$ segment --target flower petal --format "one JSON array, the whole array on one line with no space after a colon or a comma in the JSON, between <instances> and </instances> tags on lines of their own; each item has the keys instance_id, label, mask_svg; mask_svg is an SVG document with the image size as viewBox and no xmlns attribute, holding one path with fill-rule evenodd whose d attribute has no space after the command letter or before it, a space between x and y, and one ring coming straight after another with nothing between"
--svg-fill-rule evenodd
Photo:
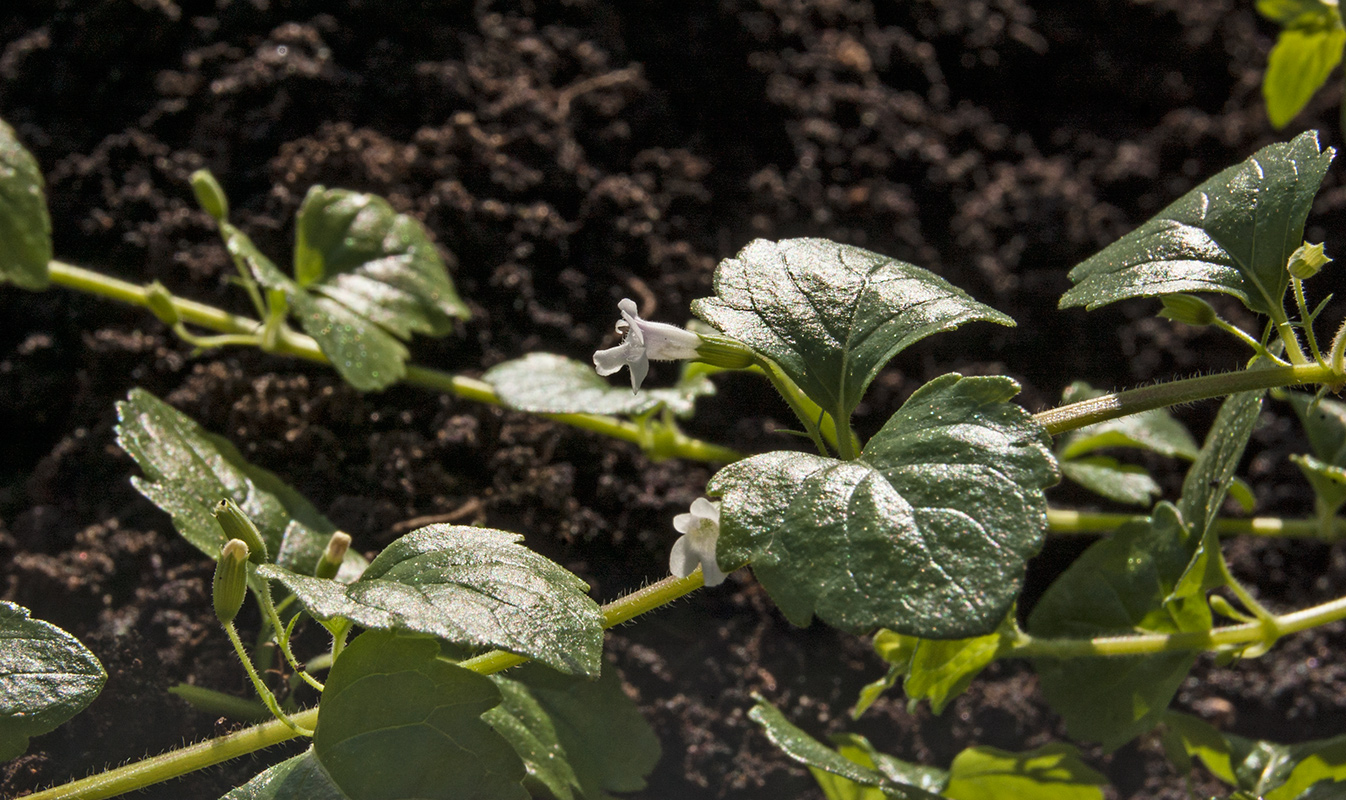
<instances>
[{"instance_id":1,"label":"flower petal","mask_svg":"<svg viewBox=\"0 0 1346 800\"><path fill-rule=\"evenodd\" d=\"M631 362L632 348L629 342L625 342L613 348L596 351L593 356L595 367L599 375L606 376L614 374Z\"/></svg>"},{"instance_id":2,"label":"flower petal","mask_svg":"<svg viewBox=\"0 0 1346 800\"><path fill-rule=\"evenodd\" d=\"M697 520L696 516L691 513L683 513L675 516L673 520L673 526L676 531L682 534L690 533L695 527Z\"/></svg>"},{"instance_id":3,"label":"flower petal","mask_svg":"<svg viewBox=\"0 0 1346 800\"><path fill-rule=\"evenodd\" d=\"M718 503L713 503L705 497L700 497L693 501L690 508L692 514L702 518L712 520L718 527L720 520L720 513Z\"/></svg>"},{"instance_id":4,"label":"flower petal","mask_svg":"<svg viewBox=\"0 0 1346 800\"><path fill-rule=\"evenodd\" d=\"M688 537L679 537L672 547L670 555L670 572L680 578L684 578L693 573L700 563L695 553L691 552Z\"/></svg>"}]
</instances>

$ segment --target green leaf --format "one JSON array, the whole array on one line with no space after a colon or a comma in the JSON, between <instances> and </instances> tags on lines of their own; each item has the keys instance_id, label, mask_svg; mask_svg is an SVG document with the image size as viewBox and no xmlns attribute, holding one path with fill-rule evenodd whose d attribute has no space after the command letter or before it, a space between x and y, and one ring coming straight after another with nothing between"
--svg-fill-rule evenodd
<instances>
[{"instance_id":1,"label":"green leaf","mask_svg":"<svg viewBox=\"0 0 1346 800\"><path fill-rule=\"evenodd\" d=\"M890 689L907 673L916 648L922 640L916 637L904 635L887 629L881 629L875 635L873 645L876 653L890 665L888 672L881 678L863 687L861 691L855 707L851 713L852 719L858 719L882 694Z\"/></svg>"},{"instance_id":2,"label":"green leaf","mask_svg":"<svg viewBox=\"0 0 1346 800\"><path fill-rule=\"evenodd\" d=\"M626 695L614 670L608 668L596 682L570 677L536 665L525 665L507 674L492 676L505 699L503 704L484 717L515 746L531 775L560 800L573 796L594 800L607 797L606 792L631 792L646 789L646 777L660 758L659 740L632 700ZM577 790L568 794L570 786Z\"/></svg>"},{"instance_id":3,"label":"green leaf","mask_svg":"<svg viewBox=\"0 0 1346 800\"><path fill-rule=\"evenodd\" d=\"M1201 631L1211 628L1211 615L1203 596L1169 599L1196 554L1201 536L1188 530L1172 504L1160 503L1149 521L1132 522L1091 546L1049 587L1029 617L1030 632L1038 636L1087 638L1100 635L1145 632ZM1041 687L1050 705L1063 716L1072 738L1101 742L1106 750L1112 750L1156 724L1195 660L1195 653L1179 652L1143 656L1035 660Z\"/></svg>"},{"instance_id":4,"label":"green leaf","mask_svg":"<svg viewBox=\"0 0 1346 800\"><path fill-rule=\"evenodd\" d=\"M875 769L861 765L821 743L788 721L780 711L759 697L748 717L761 726L768 739L792 759L811 768L841 777L859 786L879 788L888 796L913 800L931 800L938 796L912 785L904 785L894 781Z\"/></svg>"},{"instance_id":5,"label":"green leaf","mask_svg":"<svg viewBox=\"0 0 1346 800\"><path fill-rule=\"evenodd\" d=\"M1229 741L1214 727L1192 716L1170 711L1163 716L1165 731L1164 735L1166 748L1170 750L1170 758L1184 772L1189 772L1191 768L1190 757L1197 757L1213 775L1231 785L1238 786L1238 779L1234 772ZM1180 755L1187 760L1185 764L1177 764L1175 758Z\"/></svg>"},{"instance_id":6,"label":"green leaf","mask_svg":"<svg viewBox=\"0 0 1346 800\"><path fill-rule=\"evenodd\" d=\"M567 569L519 544L523 536L498 530L441 524L423 527L394 541L371 562L359 579L347 585L268 566L258 569L262 576L283 583L315 618L325 621L340 617L367 628L423 633L470 646L499 648L533 658L568 673L598 676L601 665L603 615L597 604L587 596L587 585Z\"/></svg>"},{"instance_id":7,"label":"green leaf","mask_svg":"<svg viewBox=\"0 0 1346 800\"><path fill-rule=\"evenodd\" d=\"M1108 783L1102 775L1085 765L1074 748L1068 745L1055 743L1022 753L1013 753L989 747L975 747L964 750L956 756L951 767L949 783L943 795L951 800L1002 800L1009 797L1018 800L1101 800L1104 796L1101 787Z\"/></svg>"},{"instance_id":8,"label":"green leaf","mask_svg":"<svg viewBox=\"0 0 1346 800\"><path fill-rule=\"evenodd\" d=\"M1086 306L1089 310L1123 299L1181 292L1217 292L1237 296L1251 311L1283 319L1283 298L1289 283L1288 258L1303 242L1303 227L1314 196L1333 156L1332 148L1320 152L1316 131L1307 131L1290 142L1266 146L1244 162L1224 170L1180 198L1142 226L1071 270L1070 279L1077 284L1062 297L1060 307Z\"/></svg>"},{"instance_id":9,"label":"green leaf","mask_svg":"<svg viewBox=\"0 0 1346 800\"><path fill-rule=\"evenodd\" d=\"M1325 13L1337 13L1336 4L1329 5L1321 0L1257 0L1256 9L1265 17L1283 26L1310 23L1317 20Z\"/></svg>"},{"instance_id":10,"label":"green leaf","mask_svg":"<svg viewBox=\"0 0 1346 800\"><path fill-rule=\"evenodd\" d=\"M1004 377L964 377L950 373L919 388L853 461L846 462L795 452L770 452L727 466L712 479L707 491L723 497L718 560L723 569L751 561L755 573L790 622L806 626L814 614L829 624L854 633L882 627L927 638L962 638L985 634L1002 622L1019 589L1026 559L1039 550L1046 524L1043 490L1059 478L1042 429L1022 408L1007 401L1019 391L1016 383Z\"/></svg>"},{"instance_id":11,"label":"green leaf","mask_svg":"<svg viewBox=\"0 0 1346 800\"><path fill-rule=\"evenodd\" d=\"M716 296L693 301L692 313L776 363L815 402L843 424L879 370L900 351L923 338L978 319L1012 326L1014 321L922 268L855 247L818 239L793 239L776 242L755 239L734 258L722 260L713 277Z\"/></svg>"},{"instance_id":12,"label":"green leaf","mask_svg":"<svg viewBox=\"0 0 1346 800\"><path fill-rule=\"evenodd\" d=\"M1335 782L1346 781L1346 736L1290 746L1294 766L1282 785L1265 794L1265 800L1295 800L1303 796L1313 787L1324 781Z\"/></svg>"},{"instance_id":13,"label":"green leaf","mask_svg":"<svg viewBox=\"0 0 1346 800\"><path fill-rule=\"evenodd\" d=\"M319 761L312 747L301 754L279 763L257 775L246 784L235 789L223 796L220 800L352 800L341 791Z\"/></svg>"},{"instance_id":14,"label":"green leaf","mask_svg":"<svg viewBox=\"0 0 1346 800\"><path fill-rule=\"evenodd\" d=\"M1299 418L1315 455L1321 460L1335 466L1346 467L1346 404L1332 399L1298 392L1285 392L1284 394Z\"/></svg>"},{"instance_id":15,"label":"green leaf","mask_svg":"<svg viewBox=\"0 0 1346 800\"><path fill-rule=\"evenodd\" d=\"M1335 528L1335 519L1342 506L1346 503L1346 468L1326 463L1309 455L1293 455L1289 458L1302 472L1314 491L1316 512L1322 534L1329 539L1333 536Z\"/></svg>"},{"instance_id":16,"label":"green leaf","mask_svg":"<svg viewBox=\"0 0 1346 800\"><path fill-rule=\"evenodd\" d=\"M119 421L117 432L118 444L138 463L145 477L132 477L132 483L140 493L171 516L179 533L202 553L215 560L226 539L213 514L214 506L225 497L232 498L257 526L277 564L293 572L311 574L336 527L274 473L250 464L230 442L201 428L195 421L138 387L117 405ZM365 559L352 549L347 552L339 579L352 581L366 565Z\"/></svg>"},{"instance_id":17,"label":"green leaf","mask_svg":"<svg viewBox=\"0 0 1346 800\"><path fill-rule=\"evenodd\" d=\"M1178 457L1190 460L1197 457L1200 447L1188 430L1165 409L1154 409L1087 426L1064 434L1058 438L1058 456L1062 459L1074 459L1104 448L1131 448L1145 450L1169 457ZM1075 382L1063 394L1062 403L1073 403L1102 396L1107 393L1080 382Z\"/></svg>"},{"instance_id":18,"label":"green leaf","mask_svg":"<svg viewBox=\"0 0 1346 800\"><path fill-rule=\"evenodd\" d=\"M614 386L596 373L592 365L561 356L544 353L534 353L497 365L483 374L483 380L491 384L507 407L531 413L586 413L636 416L664 406L678 416L691 415L697 397L715 394L714 384L701 372L686 373L676 387L669 389L647 389L638 393Z\"/></svg>"},{"instance_id":19,"label":"green leaf","mask_svg":"<svg viewBox=\"0 0 1346 800\"><path fill-rule=\"evenodd\" d=\"M383 631L369 631L356 638L336 660L322 696L314 739L314 754L336 786L353 800L463 800L467 798L527 800L528 795L521 785L525 769L510 744L480 717L501 702L500 694L490 679L437 658L440 649L433 639L404 637Z\"/></svg>"},{"instance_id":20,"label":"green leaf","mask_svg":"<svg viewBox=\"0 0 1346 800\"><path fill-rule=\"evenodd\" d=\"M912 706L922 699L928 699L935 714L940 714L951 700L966 690L975 676L995 659L1003 640L1001 631L986 636L957 640L921 640L915 649L909 665L904 690Z\"/></svg>"},{"instance_id":21,"label":"green leaf","mask_svg":"<svg viewBox=\"0 0 1346 800\"><path fill-rule=\"evenodd\" d=\"M74 637L52 624L30 618L27 608L0 600L0 763L24 754L30 738L53 730L82 710L99 695L107 676L97 658Z\"/></svg>"},{"instance_id":22,"label":"green leaf","mask_svg":"<svg viewBox=\"0 0 1346 800\"><path fill-rule=\"evenodd\" d=\"M1095 456L1060 461L1059 467L1066 478L1095 493L1118 502L1146 506L1161 493L1161 489L1145 468L1137 465L1124 464L1110 457Z\"/></svg>"},{"instance_id":23,"label":"green leaf","mask_svg":"<svg viewBox=\"0 0 1346 800\"><path fill-rule=\"evenodd\" d=\"M1165 716L1168 739L1188 755L1198 757L1217 778L1268 800L1292 800L1311 796L1308 790L1323 781L1337 782L1346 780L1346 736L1287 745L1255 740L1220 732L1205 722L1187 715L1171 712Z\"/></svg>"},{"instance_id":24,"label":"green leaf","mask_svg":"<svg viewBox=\"0 0 1346 800\"><path fill-rule=\"evenodd\" d=\"M1343 47L1346 43L1346 30L1336 9L1324 7L1316 13L1302 14L1280 33L1268 59L1268 66L1263 79L1262 90L1267 106L1268 116L1274 127L1283 128L1304 108L1315 92L1325 84L1331 72L1341 60Z\"/></svg>"},{"instance_id":25,"label":"green leaf","mask_svg":"<svg viewBox=\"0 0 1346 800\"><path fill-rule=\"evenodd\" d=\"M35 290L44 288L49 284L48 265L52 258L51 224L47 207L42 174L33 155L18 141L14 130L0 119L0 283L12 282L21 287Z\"/></svg>"},{"instance_id":26,"label":"green leaf","mask_svg":"<svg viewBox=\"0 0 1346 800\"><path fill-rule=\"evenodd\" d=\"M851 734L838 734L830 737L837 753L865 768L875 770L894 783L910 786L932 793L941 792L948 780L948 773L937 768L914 765L889 755L877 752L870 742L862 736ZM881 800L889 796L883 789L862 785L840 776L810 766L811 773L829 800Z\"/></svg>"},{"instance_id":27,"label":"green leaf","mask_svg":"<svg viewBox=\"0 0 1346 800\"><path fill-rule=\"evenodd\" d=\"M412 217L396 213L384 199L373 195L316 186L309 190L297 219L294 281L284 275L239 231L226 223L220 226L231 254L247 263L261 284L284 292L303 327L346 381L363 392L384 388L404 377L408 352L403 342L416 333L439 337L451 332L454 318L467 318L469 311L457 295L441 257L421 224Z\"/></svg>"}]
</instances>

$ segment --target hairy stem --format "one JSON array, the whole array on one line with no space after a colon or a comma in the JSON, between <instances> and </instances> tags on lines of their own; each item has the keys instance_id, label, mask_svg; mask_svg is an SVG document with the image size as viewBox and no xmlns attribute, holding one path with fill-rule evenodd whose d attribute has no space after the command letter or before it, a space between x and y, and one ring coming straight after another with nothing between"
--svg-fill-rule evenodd
<instances>
[{"instance_id":1,"label":"hairy stem","mask_svg":"<svg viewBox=\"0 0 1346 800\"><path fill-rule=\"evenodd\" d=\"M1331 531L1324 532L1318 519L1285 519L1274 517L1254 517L1245 519L1221 518L1215 521L1216 530L1221 536L1248 535L1268 537L1318 539L1334 542L1346 537L1346 518L1333 518ZM1147 520L1149 515L1116 513L1084 512L1067 509L1047 508L1048 531L1055 534L1084 534L1109 532L1129 522Z\"/></svg>"},{"instance_id":2,"label":"hairy stem","mask_svg":"<svg viewBox=\"0 0 1346 800\"><path fill-rule=\"evenodd\" d=\"M52 282L69 288L130 304L148 308L147 291L145 287L62 262L54 261L48 265ZM503 406L503 402L490 385L482 381L409 364L401 382L496 406ZM232 314L208 305L170 295L170 300L182 321L225 334L260 337L264 325L257 320ZM613 417L591 414L542 414L546 418L638 445L648 437L638 425ZM692 460L712 462L731 462L741 459L742 455L728 448L691 438L675 431L669 455ZM270 352L325 364L330 363L311 337L283 328ZM262 340L238 340L254 345Z\"/></svg>"},{"instance_id":3,"label":"hairy stem","mask_svg":"<svg viewBox=\"0 0 1346 800\"><path fill-rule=\"evenodd\" d=\"M1238 392L1304 384L1330 384L1342 382L1343 377L1324 364L1297 364L1238 371L1178 380L1101 396L1048 410L1034 415L1035 420L1044 426L1049 434L1056 435L1092 424L1141 412L1194 401L1226 396Z\"/></svg>"},{"instance_id":4,"label":"hairy stem","mask_svg":"<svg viewBox=\"0 0 1346 800\"><path fill-rule=\"evenodd\" d=\"M301 735L279 720L274 720L231 734L206 741L30 795L26 800L103 800L159 783L285 742ZM699 569L687 578L668 577L602 606L605 628L610 628L678 599L703 586L703 576ZM523 663L527 658L501 651L492 651L459 664L482 674L490 674ZM288 717L296 727L312 730L318 724L318 708L311 708Z\"/></svg>"}]
</instances>

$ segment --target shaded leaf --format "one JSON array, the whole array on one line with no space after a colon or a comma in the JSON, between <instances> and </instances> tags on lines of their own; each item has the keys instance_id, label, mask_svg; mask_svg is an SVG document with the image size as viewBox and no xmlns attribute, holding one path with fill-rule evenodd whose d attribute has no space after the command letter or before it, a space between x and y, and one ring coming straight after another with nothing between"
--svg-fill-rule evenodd
<instances>
[{"instance_id":1,"label":"shaded leaf","mask_svg":"<svg viewBox=\"0 0 1346 800\"><path fill-rule=\"evenodd\" d=\"M813 615L845 631L864 632L880 626L928 638L964 638L992 631L1004 618L1019 589L1026 559L1040 548L1046 522L1043 489L1058 478L1044 431L1023 409L1006 401L1017 393L1017 384L1006 378L948 375L936 379L917 390L866 446L859 459L847 462L795 452L772 452L732 464L713 477L707 491L723 497L718 559L722 569L747 562L790 622L806 626Z\"/></svg>"},{"instance_id":2,"label":"shaded leaf","mask_svg":"<svg viewBox=\"0 0 1346 800\"><path fill-rule=\"evenodd\" d=\"M341 791L319 761L312 747L302 753L273 766L256 776L246 784L235 789L223 796L220 800L352 800Z\"/></svg>"},{"instance_id":3,"label":"shaded leaf","mask_svg":"<svg viewBox=\"0 0 1346 800\"><path fill-rule=\"evenodd\" d=\"M915 649L909 665L904 691L912 705L922 699L928 699L934 714L940 714L949 702L966 690L975 676L994 660L1002 643L1001 631L984 636L957 640L920 640Z\"/></svg>"},{"instance_id":4,"label":"shaded leaf","mask_svg":"<svg viewBox=\"0 0 1346 800\"><path fill-rule=\"evenodd\" d=\"M118 444L136 461L145 477L132 477L132 483L141 494L170 515L181 536L211 559L217 558L226 539L212 512L221 498L232 498L256 525L278 564L293 572L311 574L336 527L299 494L272 472L250 464L229 441L206 431L188 417L142 389L133 389L117 406L119 421L117 432ZM353 549L347 552L340 579L352 580L368 562Z\"/></svg>"},{"instance_id":5,"label":"shaded leaf","mask_svg":"<svg viewBox=\"0 0 1346 800\"><path fill-rule=\"evenodd\" d=\"M503 649L533 658L564 672L598 676L601 664L602 612L587 595L588 586L568 570L519 544L523 536L498 530L441 524L420 528L394 541L371 562L359 579L347 585L264 565L258 573L285 585L315 618L325 621L341 617L366 628L424 633L462 644Z\"/></svg>"},{"instance_id":6,"label":"shaded leaf","mask_svg":"<svg viewBox=\"0 0 1346 800\"><path fill-rule=\"evenodd\" d=\"M839 734L830 737L837 753L863 767L876 770L882 775L895 783L907 785L932 793L939 793L948 781L947 772L936 768L914 765L889 755L877 752L866 738L853 734ZM881 800L889 795L881 788L864 786L848 779L810 766L811 773L829 800Z\"/></svg>"},{"instance_id":7,"label":"shaded leaf","mask_svg":"<svg viewBox=\"0 0 1346 800\"><path fill-rule=\"evenodd\" d=\"M492 679L502 696L501 704L484 713L483 718L499 734L509 742L524 764L527 775L525 783L531 795L538 796L541 789L557 800L573 800L579 787L579 781L567 759L565 749L560 742L555 723L522 683L499 675L491 675Z\"/></svg>"},{"instance_id":8,"label":"shaded leaf","mask_svg":"<svg viewBox=\"0 0 1346 800\"><path fill-rule=\"evenodd\" d=\"M44 189L43 177L34 157L18 140L14 130L0 119L0 283L10 282L27 289L43 289L49 284L48 265L52 258L51 226Z\"/></svg>"},{"instance_id":9,"label":"shaded leaf","mask_svg":"<svg viewBox=\"0 0 1346 800\"><path fill-rule=\"evenodd\" d=\"M657 737L632 700L625 694L615 671L608 668L596 682L567 676L537 665L525 665L504 675L492 676L506 701L485 718L515 745L528 768L558 799L567 796L551 787L571 785L577 789L573 796L596 800L607 797L606 792L631 792L646 789L646 777L660 758L660 745ZM505 728L516 727L502 719L505 713L528 730L522 750L517 739ZM537 759L541 754L552 757L546 764ZM550 780L541 780L544 772Z\"/></svg>"},{"instance_id":10,"label":"shaded leaf","mask_svg":"<svg viewBox=\"0 0 1346 800\"><path fill-rule=\"evenodd\" d=\"M697 397L715 394L714 384L701 372L686 374L676 387L668 389L646 389L638 393L611 384L596 373L592 365L561 356L544 353L534 353L497 365L483 374L483 380L491 384L507 407L531 413L587 413L617 415L641 415L663 406L679 416L691 415Z\"/></svg>"},{"instance_id":11,"label":"shaded leaf","mask_svg":"<svg viewBox=\"0 0 1346 800\"><path fill-rule=\"evenodd\" d=\"M1107 783L1103 776L1083 763L1074 747L1064 744L1050 744L1019 754L988 747L967 748L956 756L950 769L948 786L943 795L952 800L1002 800L1009 797L1018 800L1102 800L1103 794L1101 787Z\"/></svg>"},{"instance_id":12,"label":"shaded leaf","mask_svg":"<svg viewBox=\"0 0 1346 800\"><path fill-rule=\"evenodd\" d=\"M1196 441L1184 426L1165 409L1154 409L1098 423L1065 433L1057 438L1058 456L1063 459L1077 458L1104 448L1131 448L1145 450L1165 456L1196 459L1200 448ZM1063 393L1062 403L1073 403L1101 396L1107 393L1077 381Z\"/></svg>"},{"instance_id":13,"label":"shaded leaf","mask_svg":"<svg viewBox=\"0 0 1346 800\"><path fill-rule=\"evenodd\" d=\"M1123 299L1181 292L1215 292L1233 295L1252 311L1273 317L1283 314L1283 298L1289 283L1288 258L1303 242L1303 224L1333 154L1332 148L1320 152L1316 132L1310 130L1289 142L1267 146L1242 163L1226 169L1198 186L1140 227L1074 268L1069 276L1076 285L1061 298L1060 307L1084 306L1091 309Z\"/></svg>"},{"instance_id":14,"label":"shaded leaf","mask_svg":"<svg viewBox=\"0 0 1346 800\"><path fill-rule=\"evenodd\" d=\"M897 681L906 675L916 648L922 640L882 628L875 635L873 645L875 652L889 664L889 669L885 676L863 687L851 716L855 720L865 712L882 694L896 685Z\"/></svg>"},{"instance_id":15,"label":"shaded leaf","mask_svg":"<svg viewBox=\"0 0 1346 800\"><path fill-rule=\"evenodd\" d=\"M1315 456L1319 459L1335 466L1346 467L1346 404L1326 397L1320 398L1304 393L1286 391L1284 395L1300 419Z\"/></svg>"},{"instance_id":16,"label":"shaded leaf","mask_svg":"<svg viewBox=\"0 0 1346 800\"><path fill-rule=\"evenodd\" d=\"M1171 712L1165 716L1166 738L1176 750L1197 758L1217 777L1225 782L1269 800L1295 800L1320 794L1308 794L1309 790L1324 781L1335 782L1346 780L1346 735L1290 745L1249 739L1221 732L1204 722L1188 715Z\"/></svg>"},{"instance_id":17,"label":"shaded leaf","mask_svg":"<svg viewBox=\"0 0 1346 800\"><path fill-rule=\"evenodd\" d=\"M897 353L925 337L977 320L1013 325L1011 318L982 304L930 271L859 248L819 239L793 239L776 242L756 240L717 267L713 281L716 296L693 301L692 312L721 331L775 362L810 398L839 421L845 422L880 369Z\"/></svg>"},{"instance_id":18,"label":"shaded leaf","mask_svg":"<svg viewBox=\"0 0 1346 800\"><path fill-rule=\"evenodd\" d=\"M1335 518L1346 501L1346 468L1326 463L1309 455L1293 455L1289 458L1297 466L1308 481L1314 491L1316 513L1322 534L1330 539L1335 528Z\"/></svg>"},{"instance_id":19,"label":"shaded leaf","mask_svg":"<svg viewBox=\"0 0 1346 800\"><path fill-rule=\"evenodd\" d=\"M23 754L31 737L53 730L88 706L100 693L107 676L97 658L74 637L52 624L31 618L27 608L0 600L0 763Z\"/></svg>"},{"instance_id":20,"label":"shaded leaf","mask_svg":"<svg viewBox=\"0 0 1346 800\"><path fill-rule=\"evenodd\" d=\"M1211 625L1211 615L1203 596L1169 600L1197 551L1201 536L1188 530L1172 505L1160 502L1150 520L1130 523L1087 549L1048 589L1028 618L1033 635L1084 638L1108 634L1207 630ZM1052 707L1063 716L1072 738L1101 742L1109 751L1154 726L1196 659L1195 653L1177 652L1143 656L1035 660L1042 690Z\"/></svg>"},{"instance_id":21,"label":"shaded leaf","mask_svg":"<svg viewBox=\"0 0 1346 800\"><path fill-rule=\"evenodd\" d=\"M1161 489L1145 468L1137 465L1124 464L1110 457L1102 456L1093 456L1060 461L1059 465L1063 476L1093 492L1118 502L1146 506L1161 493Z\"/></svg>"},{"instance_id":22,"label":"shaded leaf","mask_svg":"<svg viewBox=\"0 0 1346 800\"><path fill-rule=\"evenodd\" d=\"M354 800L396 800L407 797L422 800L525 800L528 796L521 783L526 772L512 747L480 717L500 702L500 694L490 679L437 658L439 649L434 639L406 637L383 631L369 631L356 638L337 658L322 697L314 740L314 754L336 786Z\"/></svg>"},{"instance_id":23,"label":"shaded leaf","mask_svg":"<svg viewBox=\"0 0 1346 800\"><path fill-rule=\"evenodd\" d=\"M887 796L914 800L928 800L939 797L915 786L898 784L873 768L863 766L821 743L788 721L779 710L759 698L757 704L749 713L749 718L761 726L768 739L792 759L811 768L841 777L859 786L880 788Z\"/></svg>"}]
</instances>

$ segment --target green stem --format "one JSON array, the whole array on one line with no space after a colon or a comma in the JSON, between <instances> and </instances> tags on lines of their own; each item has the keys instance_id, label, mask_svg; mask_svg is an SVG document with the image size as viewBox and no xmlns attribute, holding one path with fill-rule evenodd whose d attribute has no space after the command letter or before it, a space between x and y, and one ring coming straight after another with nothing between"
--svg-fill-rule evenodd
<instances>
[{"instance_id":1,"label":"green stem","mask_svg":"<svg viewBox=\"0 0 1346 800\"><path fill-rule=\"evenodd\" d=\"M293 655L289 643L290 635L294 621L298 619L297 615L291 620L291 626L284 625L280 619L278 611L270 593L269 582L265 582L262 590L256 593L265 616L274 632L274 638L285 660L292 670L297 674L307 683L319 692L323 691L324 685L306 671L297 661Z\"/></svg>"},{"instance_id":2,"label":"green stem","mask_svg":"<svg viewBox=\"0 0 1346 800\"><path fill-rule=\"evenodd\" d=\"M757 356L757 366L795 414L808 436L820 453L825 456L830 455L822 434L821 425L823 410L806 395L774 362L764 357Z\"/></svg>"},{"instance_id":3,"label":"green stem","mask_svg":"<svg viewBox=\"0 0 1346 800\"><path fill-rule=\"evenodd\" d=\"M1343 376L1334 372L1329 366L1321 364L1297 364L1292 366L1280 366L1239 371L1185 379L1109 394L1048 410L1034 415L1035 420L1044 426L1049 434L1055 435L1096 423L1154 409L1253 390L1304 384L1329 384L1342 382Z\"/></svg>"},{"instance_id":4,"label":"green stem","mask_svg":"<svg viewBox=\"0 0 1346 800\"><path fill-rule=\"evenodd\" d=\"M1256 354L1275 364L1282 366L1290 366L1290 364L1271 353L1263 344L1238 327L1217 316L1212 324L1218 328L1234 336L1252 348Z\"/></svg>"},{"instance_id":5,"label":"green stem","mask_svg":"<svg viewBox=\"0 0 1346 800\"><path fill-rule=\"evenodd\" d=\"M53 260L48 266L52 283L129 304L148 308L146 287L113 278L94 271ZM466 399L498 406L504 405L491 386L480 380L408 364L402 383L453 394ZM258 321L190 300L169 296L183 322L227 334L242 334L257 338L263 325ZM639 445L648 438L638 425L613 417L591 414L541 414L546 417L568 425ZM742 459L742 455L734 450L688 437L678 431L671 440L672 456L700 461L725 463ZM282 328L273 348L275 353L324 364L331 364L311 337Z\"/></svg>"},{"instance_id":6,"label":"green stem","mask_svg":"<svg viewBox=\"0 0 1346 800\"><path fill-rule=\"evenodd\" d=\"M1317 343L1313 327L1314 319L1308 307L1301 280L1292 276L1291 281L1304 330L1306 339L1309 345L1312 357L1315 362L1324 362Z\"/></svg>"},{"instance_id":7,"label":"green stem","mask_svg":"<svg viewBox=\"0 0 1346 800\"><path fill-rule=\"evenodd\" d=\"M103 800L169 780L296 738L300 735L280 721L276 720L55 787L28 796L25 800ZM603 606L604 627L609 628L685 596L704 585L700 569L685 578L666 578ZM514 654L492 651L460 664L481 674L489 674L521 663L527 659ZM295 726L313 730L318 721L318 709L312 708L290 716Z\"/></svg>"},{"instance_id":8,"label":"green stem","mask_svg":"<svg viewBox=\"0 0 1346 800\"><path fill-rule=\"evenodd\" d=\"M1116 656L1139 655L1178 651L1216 651L1266 641L1269 621L1278 636L1288 635L1346 618L1346 597L1341 597L1324 604L1264 620L1216 628L1202 632L1099 637L1091 639L1037 638L1022 632L1003 654L1007 656L1064 659L1094 656Z\"/></svg>"},{"instance_id":9,"label":"green stem","mask_svg":"<svg viewBox=\"0 0 1346 800\"><path fill-rule=\"evenodd\" d=\"M269 711L276 717L278 721L288 727L296 736L312 736L313 730L307 726L301 726L281 709L275 697L257 672L242 642L232 621L222 623L226 633L246 671L257 693Z\"/></svg>"},{"instance_id":10,"label":"green stem","mask_svg":"<svg viewBox=\"0 0 1346 800\"><path fill-rule=\"evenodd\" d=\"M1273 517L1254 517L1245 519L1220 518L1215 522L1216 530L1221 536L1248 535L1268 537L1315 539L1334 542L1346 536L1346 519L1334 518L1331 532L1325 534L1317 519L1284 519ZM1080 534L1109 532L1129 522L1146 520L1149 516L1141 514L1085 512L1066 509L1048 508L1047 513L1049 532L1056 534Z\"/></svg>"}]
</instances>

